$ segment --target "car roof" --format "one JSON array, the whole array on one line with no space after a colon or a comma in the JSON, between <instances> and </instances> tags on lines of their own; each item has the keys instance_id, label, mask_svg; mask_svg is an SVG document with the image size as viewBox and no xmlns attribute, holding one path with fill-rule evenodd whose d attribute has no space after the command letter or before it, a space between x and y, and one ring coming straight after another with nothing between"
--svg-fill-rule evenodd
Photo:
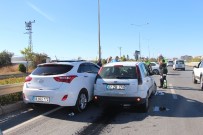
<instances>
[{"instance_id":1,"label":"car roof","mask_svg":"<svg viewBox=\"0 0 203 135\"><path fill-rule=\"evenodd\" d=\"M93 62L82 60L56 60L58 61L55 60L53 61L52 61L49 63L43 63L38 65L38 66L47 65L54 65L52 64L59 65L70 65L74 66L75 65L80 65L78 64L89 62L87 63L91 63Z\"/></svg>"},{"instance_id":2,"label":"car roof","mask_svg":"<svg viewBox=\"0 0 203 135\"><path fill-rule=\"evenodd\" d=\"M124 62L112 62L105 65L102 67L108 67L117 65L130 66L134 66L139 64L143 62L136 62L130 61L126 61Z\"/></svg>"}]
</instances>

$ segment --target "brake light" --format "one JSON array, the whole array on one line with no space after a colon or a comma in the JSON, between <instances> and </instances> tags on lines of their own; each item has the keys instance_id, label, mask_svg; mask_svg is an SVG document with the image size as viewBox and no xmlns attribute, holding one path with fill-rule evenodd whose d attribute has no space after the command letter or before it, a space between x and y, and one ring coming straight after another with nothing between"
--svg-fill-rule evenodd
<instances>
[{"instance_id":1,"label":"brake light","mask_svg":"<svg viewBox=\"0 0 203 135\"><path fill-rule=\"evenodd\" d=\"M32 79L32 77L28 76L25 78L25 82L30 82Z\"/></svg>"},{"instance_id":2,"label":"brake light","mask_svg":"<svg viewBox=\"0 0 203 135\"><path fill-rule=\"evenodd\" d=\"M60 82L71 83L72 80L77 77L76 75L73 75L69 76L64 76L54 77L54 79L58 82Z\"/></svg>"},{"instance_id":3,"label":"brake light","mask_svg":"<svg viewBox=\"0 0 203 135\"><path fill-rule=\"evenodd\" d=\"M68 97L68 95L64 95L64 96L61 100L61 101L65 101Z\"/></svg>"},{"instance_id":4,"label":"brake light","mask_svg":"<svg viewBox=\"0 0 203 135\"><path fill-rule=\"evenodd\" d=\"M138 85L142 84L142 79L140 70L138 65L136 65L136 70L138 81Z\"/></svg>"}]
</instances>

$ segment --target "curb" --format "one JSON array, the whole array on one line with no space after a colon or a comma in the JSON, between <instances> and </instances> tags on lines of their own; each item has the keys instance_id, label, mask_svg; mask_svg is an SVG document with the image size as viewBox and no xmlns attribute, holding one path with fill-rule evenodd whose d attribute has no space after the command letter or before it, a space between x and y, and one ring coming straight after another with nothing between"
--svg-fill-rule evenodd
<instances>
[{"instance_id":1,"label":"curb","mask_svg":"<svg viewBox=\"0 0 203 135\"><path fill-rule=\"evenodd\" d=\"M11 104L3 106L0 106L0 115L4 115L5 114L10 113L19 109L26 107L26 104L22 101L21 101Z\"/></svg>"}]
</instances>

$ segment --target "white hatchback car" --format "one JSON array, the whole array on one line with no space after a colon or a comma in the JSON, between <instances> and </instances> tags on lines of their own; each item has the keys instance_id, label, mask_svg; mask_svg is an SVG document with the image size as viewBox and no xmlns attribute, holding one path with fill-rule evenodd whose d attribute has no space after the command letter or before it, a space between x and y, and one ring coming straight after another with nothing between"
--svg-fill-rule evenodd
<instances>
[{"instance_id":1,"label":"white hatchback car","mask_svg":"<svg viewBox=\"0 0 203 135\"><path fill-rule=\"evenodd\" d=\"M175 60L175 61L173 65L173 70L182 69L180 70L185 70L185 61L183 60Z\"/></svg>"},{"instance_id":2,"label":"white hatchback car","mask_svg":"<svg viewBox=\"0 0 203 135\"><path fill-rule=\"evenodd\" d=\"M150 62L150 65L152 69L151 69L153 74L157 75L160 74L159 64L155 62Z\"/></svg>"},{"instance_id":3,"label":"white hatchback car","mask_svg":"<svg viewBox=\"0 0 203 135\"><path fill-rule=\"evenodd\" d=\"M62 61L58 62L41 64L28 76L27 76L24 84L23 91L24 103L52 104L63 106L75 106L75 108L79 113L86 109L88 102L92 100L93 96L93 92L94 82L97 74L100 68L99 66L93 63L85 61Z\"/></svg>"},{"instance_id":4,"label":"white hatchback car","mask_svg":"<svg viewBox=\"0 0 203 135\"><path fill-rule=\"evenodd\" d=\"M154 80L150 74L148 67L143 63L141 62L117 62L113 63L110 63L103 66L100 70L95 81L94 90L94 101L101 103L109 103L107 104L114 103L123 105L127 104L128 105L141 105L142 109L146 112L148 110L149 104L149 97L156 92L157 88L156 84Z\"/></svg>"}]
</instances>

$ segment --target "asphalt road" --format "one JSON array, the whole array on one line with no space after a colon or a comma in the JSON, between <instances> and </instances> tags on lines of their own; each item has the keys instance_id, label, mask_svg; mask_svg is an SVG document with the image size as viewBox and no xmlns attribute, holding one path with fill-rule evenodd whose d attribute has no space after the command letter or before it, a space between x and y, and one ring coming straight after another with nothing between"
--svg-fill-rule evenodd
<instances>
[{"instance_id":1,"label":"asphalt road","mask_svg":"<svg viewBox=\"0 0 203 135\"><path fill-rule=\"evenodd\" d=\"M92 104L89 105L88 110L82 113L71 116L72 109L55 106L42 106L20 110L5 116L0 116L0 127L5 135L34 135L38 134L43 135L81 135L96 135L100 134L105 135L134 135L136 134L145 135L202 135L203 133L203 91L200 91L199 84L192 84L192 68L187 67L185 71L173 71L169 67L169 75L167 76L169 88L167 89L158 89L158 93L150 99L150 107L147 113L141 112L138 107L132 109L127 107L123 108L115 107L101 108ZM153 76L157 82L159 86L159 76Z\"/></svg>"}]
</instances>

